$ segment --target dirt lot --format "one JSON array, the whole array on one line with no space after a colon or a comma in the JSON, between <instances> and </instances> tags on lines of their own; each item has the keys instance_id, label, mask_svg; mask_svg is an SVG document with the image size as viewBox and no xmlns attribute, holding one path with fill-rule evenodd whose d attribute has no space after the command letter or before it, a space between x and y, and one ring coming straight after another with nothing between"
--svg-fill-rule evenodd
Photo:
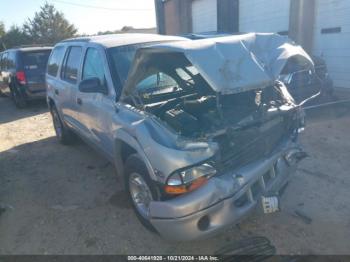
<instances>
[{"instance_id":1,"label":"dirt lot","mask_svg":"<svg viewBox=\"0 0 350 262\"><path fill-rule=\"evenodd\" d=\"M330 109L326 108L317 113L309 121L307 130L302 137L302 143L310 155L303 163L282 197L282 212L269 215L259 215L257 211L239 225L212 239L189 243L169 243L144 229L137 220L118 182L111 165L83 143L79 142L69 148L58 144L55 139L50 117L44 103L34 104L25 110L17 110L8 99L0 97L0 254L161 254L212 253L223 246L247 236L266 236L275 245L279 254L350 254L350 172L350 110L343 107ZM301 211L313 220L310 224L294 214L295 210Z\"/></svg>"}]
</instances>

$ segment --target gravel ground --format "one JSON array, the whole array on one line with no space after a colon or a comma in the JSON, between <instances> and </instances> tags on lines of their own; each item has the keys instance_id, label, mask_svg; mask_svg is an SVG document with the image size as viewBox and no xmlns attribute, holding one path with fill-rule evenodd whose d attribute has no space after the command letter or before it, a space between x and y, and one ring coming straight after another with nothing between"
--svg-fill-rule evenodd
<instances>
[{"instance_id":1,"label":"gravel ground","mask_svg":"<svg viewBox=\"0 0 350 262\"><path fill-rule=\"evenodd\" d=\"M140 225L130 206L111 165L83 143L78 141L72 146L68 147L58 144L55 138L50 116L44 103L34 103L24 110L17 110L9 99L0 97L0 254L184 254L203 253L210 254L247 236L265 236L276 246L278 254L350 254L350 175L350 120L349 107L333 107L310 113L307 130L301 137L301 142L310 155L301 165L282 197L282 212L268 215L260 215L257 211L240 224L232 227L216 237L201 241L186 243L170 243L149 232ZM294 214L297 209L313 220L309 223Z\"/></svg>"}]
</instances>

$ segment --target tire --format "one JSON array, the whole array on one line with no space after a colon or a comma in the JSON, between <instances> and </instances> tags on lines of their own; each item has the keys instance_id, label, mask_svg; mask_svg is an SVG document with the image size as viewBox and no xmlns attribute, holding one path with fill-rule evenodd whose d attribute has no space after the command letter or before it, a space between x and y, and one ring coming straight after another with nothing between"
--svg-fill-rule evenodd
<instances>
[{"instance_id":1,"label":"tire","mask_svg":"<svg viewBox=\"0 0 350 262\"><path fill-rule=\"evenodd\" d=\"M26 107L27 106L27 102L24 96L19 91L16 87L11 87L10 89L11 93L11 97L14 103L17 108L22 109Z\"/></svg>"},{"instance_id":2,"label":"tire","mask_svg":"<svg viewBox=\"0 0 350 262\"><path fill-rule=\"evenodd\" d=\"M65 125L61 119L57 110L55 106L52 106L50 110L51 112L53 123L56 135L57 138L60 143L64 145L68 145L72 144L73 140L73 134L71 130Z\"/></svg>"},{"instance_id":3,"label":"tire","mask_svg":"<svg viewBox=\"0 0 350 262\"><path fill-rule=\"evenodd\" d=\"M135 198L135 178L141 178L148 188L150 196L153 200L159 200L159 194L154 184L150 178L146 167L142 160L135 154L127 158L125 165L125 187L127 191L128 196L132 204L133 209L137 217L143 226L150 231L154 233L157 233L156 229L153 226L150 221L148 216L140 210L140 206L136 203Z\"/></svg>"}]
</instances>

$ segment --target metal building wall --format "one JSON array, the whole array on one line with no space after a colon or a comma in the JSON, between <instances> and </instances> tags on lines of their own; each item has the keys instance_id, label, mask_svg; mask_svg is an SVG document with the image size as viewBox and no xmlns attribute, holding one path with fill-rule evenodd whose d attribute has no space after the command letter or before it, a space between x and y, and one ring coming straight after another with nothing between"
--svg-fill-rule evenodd
<instances>
[{"instance_id":1,"label":"metal building wall","mask_svg":"<svg viewBox=\"0 0 350 262\"><path fill-rule=\"evenodd\" d=\"M324 58L328 66L330 75L334 81L334 86L339 87L350 88L350 67L349 63L350 59L350 0L316 0L315 17L315 21L313 31L314 35L313 48L313 53Z\"/></svg>"}]
</instances>

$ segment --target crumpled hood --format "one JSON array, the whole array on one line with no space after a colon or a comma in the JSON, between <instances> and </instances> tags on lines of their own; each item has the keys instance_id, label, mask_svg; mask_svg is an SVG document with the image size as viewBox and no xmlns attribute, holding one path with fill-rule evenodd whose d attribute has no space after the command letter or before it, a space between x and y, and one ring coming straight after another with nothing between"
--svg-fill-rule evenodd
<instances>
[{"instance_id":1,"label":"crumpled hood","mask_svg":"<svg viewBox=\"0 0 350 262\"><path fill-rule=\"evenodd\" d=\"M224 94L228 94L237 93L267 86L273 84L278 78L288 59L293 56L301 56L306 58L313 65L312 59L308 55L301 47L296 45L287 37L269 33L251 33L243 35L229 36L208 39L180 41L169 43L156 45L138 50L124 88L124 94L130 94L138 81L142 64L144 54L164 52L182 52L186 57L197 69L202 76L207 81L214 91Z\"/></svg>"}]
</instances>

